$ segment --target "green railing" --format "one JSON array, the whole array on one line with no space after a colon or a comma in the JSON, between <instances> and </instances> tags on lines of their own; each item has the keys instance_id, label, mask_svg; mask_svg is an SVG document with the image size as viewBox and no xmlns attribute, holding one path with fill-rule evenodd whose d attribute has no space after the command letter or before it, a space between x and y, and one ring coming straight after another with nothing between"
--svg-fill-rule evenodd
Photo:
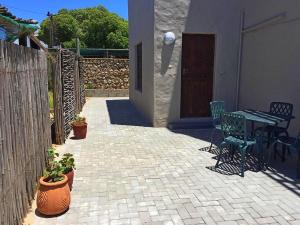
<instances>
[{"instance_id":1,"label":"green railing","mask_svg":"<svg viewBox=\"0 0 300 225\"><path fill-rule=\"evenodd\" d=\"M80 49L80 54L82 57L89 58L129 58L129 53L128 49L106 49L88 48L84 48ZM76 49L72 47L71 51L76 52Z\"/></svg>"}]
</instances>

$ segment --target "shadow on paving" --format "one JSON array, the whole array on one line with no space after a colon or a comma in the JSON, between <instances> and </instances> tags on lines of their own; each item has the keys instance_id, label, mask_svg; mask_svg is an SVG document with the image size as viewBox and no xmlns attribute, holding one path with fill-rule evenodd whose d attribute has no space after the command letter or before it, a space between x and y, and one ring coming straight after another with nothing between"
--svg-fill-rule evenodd
<instances>
[{"instance_id":1,"label":"shadow on paving","mask_svg":"<svg viewBox=\"0 0 300 225\"><path fill-rule=\"evenodd\" d=\"M298 196L300 196L300 180L297 176L296 171L296 158L292 155L288 156L286 161L282 162L277 156L277 159L272 158L269 163L268 169L260 170L258 166L259 164L257 155L254 150L254 152L250 152L246 159L245 172L250 171L255 172L259 172L263 173L268 177L274 180L279 183L287 189L292 192ZM229 151L228 151L223 154L218 169L214 165L206 168L224 175L239 175L240 171L240 167L241 157L239 153L236 153L233 160L231 160ZM217 161L219 152L218 148L213 148L210 153L215 154L212 158ZM247 174L244 175L247 176Z\"/></svg>"},{"instance_id":2,"label":"shadow on paving","mask_svg":"<svg viewBox=\"0 0 300 225\"><path fill-rule=\"evenodd\" d=\"M223 156L221 158L218 168L214 168L216 167L214 165L206 168L224 175L239 175L240 173L240 162L241 156L237 151L234 155L234 157L232 161L231 159L231 155L229 151L225 149L223 152ZM245 171L259 172L259 163L258 158L255 153L251 152L247 155L247 156L245 164ZM215 156L211 157L217 161L219 152L218 148L213 148L215 149L211 151L211 153L218 152Z\"/></svg>"},{"instance_id":3,"label":"shadow on paving","mask_svg":"<svg viewBox=\"0 0 300 225\"><path fill-rule=\"evenodd\" d=\"M256 172L261 172L263 173L300 197L300 180L296 176L296 157L292 155L288 156L286 161L282 163L278 156L277 160L272 159L268 171L260 171L258 168L258 159L254 150L247 158L245 169L245 172L249 171ZM151 125L135 107L129 100L120 99L118 100L106 100L108 110L111 124L133 126L151 127ZM229 153L225 151L218 168L213 165L206 168L224 175L238 175L240 171L240 154L235 154L233 161L230 160ZM172 132L189 136L205 141L210 142L211 129L176 129L175 130L171 130ZM213 158L216 160L220 150L216 147L222 142L222 135L217 133L213 140L214 147L209 151L210 144L206 147L199 149L199 151L209 152L209 153L213 154ZM247 176L246 172L245 176Z\"/></svg>"},{"instance_id":4,"label":"shadow on paving","mask_svg":"<svg viewBox=\"0 0 300 225\"><path fill-rule=\"evenodd\" d=\"M50 216L51 215L47 216L49 215L45 215L41 213L40 213L36 208L34 212L37 217L46 218L54 218L59 217L65 214L69 211L69 207L67 210L59 214Z\"/></svg>"},{"instance_id":5,"label":"shadow on paving","mask_svg":"<svg viewBox=\"0 0 300 225\"><path fill-rule=\"evenodd\" d=\"M209 143L211 142L211 133L212 129L172 129L174 130L169 130L172 131L174 133L186 135L197 139L202 140ZM216 133L212 141L213 145L214 145L211 150L212 151L209 151L210 147L210 144L206 147L199 149L201 151L209 152L216 155L219 154L219 150L214 146L218 146L222 141L222 136L220 132L216 131Z\"/></svg>"},{"instance_id":6,"label":"shadow on paving","mask_svg":"<svg viewBox=\"0 0 300 225\"><path fill-rule=\"evenodd\" d=\"M297 157L294 153L286 156L286 161L282 162L279 156L276 160L272 157L270 161L268 170L262 171L258 169L258 159L257 154L255 150L249 154L247 158L245 168L245 172L250 171L255 172L259 172L263 173L300 197L300 179L296 177L296 167L297 163L296 161ZM218 168L215 168L215 164L206 168L218 173L228 176L235 175L239 175L240 171L240 154L236 153L234 159L231 161L229 152L225 150L225 151L221 160ZM186 135L205 141L210 142L210 135L211 130L203 129L180 129L178 130L172 130L172 132ZM219 150L217 146L222 142L222 134L217 134L213 140L213 146L210 151L210 145L203 148L199 149L199 151L208 152L214 155L212 157L216 162L219 154ZM247 176L247 173L244 175Z\"/></svg>"},{"instance_id":7,"label":"shadow on paving","mask_svg":"<svg viewBox=\"0 0 300 225\"><path fill-rule=\"evenodd\" d=\"M262 171L265 175L281 184L283 186L287 189L293 192L297 195L300 196L300 180L297 176L296 170L297 166L297 156L294 151L291 154L286 156L286 161L282 162L279 156L275 160L272 156L272 159L269 164L269 169L266 171Z\"/></svg>"},{"instance_id":8,"label":"shadow on paving","mask_svg":"<svg viewBox=\"0 0 300 225\"><path fill-rule=\"evenodd\" d=\"M135 107L129 100L119 99L117 100L106 100L106 103L109 115L110 121L111 124L120 125L135 126L150 127L151 125L146 119Z\"/></svg>"}]
</instances>

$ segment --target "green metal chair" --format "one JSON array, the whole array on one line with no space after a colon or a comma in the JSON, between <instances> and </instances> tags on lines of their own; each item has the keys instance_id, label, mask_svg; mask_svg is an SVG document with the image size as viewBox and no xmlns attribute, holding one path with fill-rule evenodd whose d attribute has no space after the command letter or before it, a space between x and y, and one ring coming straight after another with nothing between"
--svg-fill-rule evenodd
<instances>
[{"instance_id":1,"label":"green metal chair","mask_svg":"<svg viewBox=\"0 0 300 225\"><path fill-rule=\"evenodd\" d=\"M214 127L211 133L210 141L211 143L209 150L209 152L211 151L213 144L213 139L215 135L216 131L221 131L221 123L220 125L221 120L221 116L225 111L225 105L224 101L212 101L214 102L210 102L211 118L212 116L213 125Z\"/></svg>"},{"instance_id":2,"label":"green metal chair","mask_svg":"<svg viewBox=\"0 0 300 225\"><path fill-rule=\"evenodd\" d=\"M280 145L282 146L283 155L282 156L282 161L286 160L285 159L285 154L286 149L296 151L297 153L297 176L299 179L300 175L300 131L298 135L296 138L285 136L280 136L273 144L274 153L276 154L276 151L275 146L279 144ZM269 160L270 160L272 151L270 150Z\"/></svg>"},{"instance_id":3,"label":"green metal chair","mask_svg":"<svg viewBox=\"0 0 300 225\"><path fill-rule=\"evenodd\" d=\"M236 148L241 154L241 161L240 168L241 176L244 177L245 161L246 156L248 148L252 146L252 147L256 145L256 140L254 139L250 139L248 136L247 132L246 119L244 116L233 113L228 113L224 112L221 118L221 129L224 136L224 141L221 143L220 148L220 153L218 157L218 160L215 167L217 168L219 165L220 160L222 156L224 148L229 146L230 147L232 152L230 153L232 154L231 159L232 161Z\"/></svg>"},{"instance_id":4,"label":"green metal chair","mask_svg":"<svg viewBox=\"0 0 300 225\"><path fill-rule=\"evenodd\" d=\"M268 149L272 141L271 138L273 133L273 137L277 138L281 135L283 134L287 137L289 136L288 131L291 119L293 119L293 104L289 103L281 102L271 102L270 107L269 114L276 116L281 117L286 119L286 122L277 126L270 126L270 125L265 128L257 128L256 131L264 131L266 134L266 139L267 147Z\"/></svg>"}]
</instances>

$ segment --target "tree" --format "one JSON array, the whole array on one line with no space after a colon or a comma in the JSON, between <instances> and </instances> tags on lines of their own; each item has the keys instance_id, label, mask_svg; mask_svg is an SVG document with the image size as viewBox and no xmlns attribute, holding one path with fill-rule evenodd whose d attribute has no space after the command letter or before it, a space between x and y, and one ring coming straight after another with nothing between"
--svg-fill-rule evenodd
<instances>
[{"instance_id":1,"label":"tree","mask_svg":"<svg viewBox=\"0 0 300 225\"><path fill-rule=\"evenodd\" d=\"M76 46L75 38L80 38L82 47L95 48L119 48L121 49L128 48L128 22L114 13L110 13L107 9L101 6L97 6L99 7L72 10L62 9L53 18L54 30L55 36L64 47L71 48ZM50 39L50 27L51 23L48 17L42 22L39 37L48 44Z\"/></svg>"},{"instance_id":2,"label":"tree","mask_svg":"<svg viewBox=\"0 0 300 225\"><path fill-rule=\"evenodd\" d=\"M66 13L60 13L54 16L53 17L53 27L55 35L55 38L61 43L68 42L75 38L80 36L79 29L79 25L75 18L70 15ZM51 25L50 19L47 18L47 19L42 22L40 31L39 36L42 40L49 44L50 38L50 23Z\"/></svg>"}]
</instances>

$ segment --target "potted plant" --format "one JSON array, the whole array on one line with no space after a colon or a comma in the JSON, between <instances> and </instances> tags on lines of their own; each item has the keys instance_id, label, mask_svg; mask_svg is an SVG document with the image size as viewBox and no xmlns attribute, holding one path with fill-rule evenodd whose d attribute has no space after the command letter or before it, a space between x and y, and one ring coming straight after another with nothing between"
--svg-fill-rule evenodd
<instances>
[{"instance_id":1,"label":"potted plant","mask_svg":"<svg viewBox=\"0 0 300 225\"><path fill-rule=\"evenodd\" d=\"M65 153L62 158L59 162L62 168L63 174L65 174L68 178L68 183L70 190L72 190L72 186L74 177L74 170L76 169L75 166L75 161L73 155L69 153Z\"/></svg>"},{"instance_id":2,"label":"potted plant","mask_svg":"<svg viewBox=\"0 0 300 225\"><path fill-rule=\"evenodd\" d=\"M85 117L81 117L80 115L76 115L74 120L71 123L74 133L74 134L75 139L84 139L86 138L87 130L87 125Z\"/></svg>"},{"instance_id":3,"label":"potted plant","mask_svg":"<svg viewBox=\"0 0 300 225\"><path fill-rule=\"evenodd\" d=\"M57 156L58 158L58 153L55 153L54 149L50 148L48 151L48 161L46 169L44 173L43 177L40 178L37 196L37 210L41 213L45 215L51 216L60 214L64 212L69 208L70 202L70 190L68 184L68 177L63 174L63 170L61 164L55 160Z\"/></svg>"}]
</instances>

